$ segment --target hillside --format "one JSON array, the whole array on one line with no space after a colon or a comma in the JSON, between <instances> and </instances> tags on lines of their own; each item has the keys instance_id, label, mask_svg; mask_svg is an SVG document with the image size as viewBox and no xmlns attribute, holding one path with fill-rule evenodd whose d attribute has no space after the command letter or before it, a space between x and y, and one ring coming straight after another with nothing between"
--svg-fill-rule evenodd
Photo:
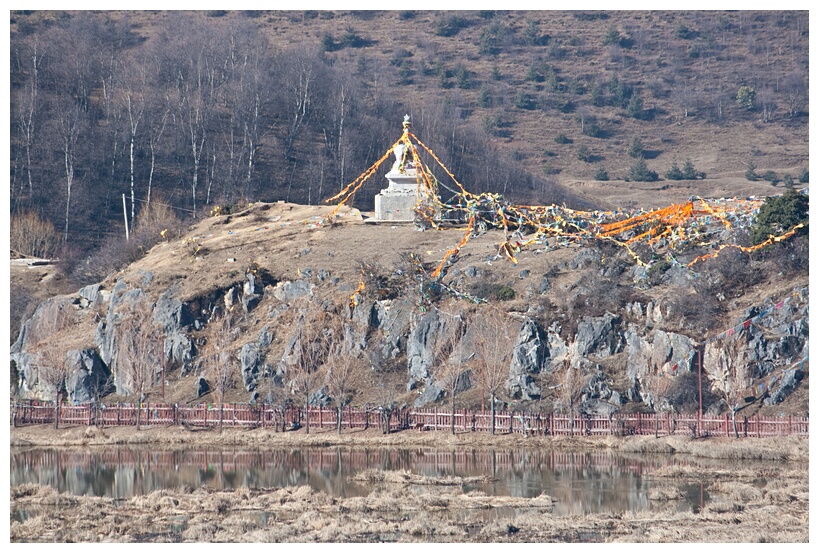
<instances>
[{"instance_id":1,"label":"hillside","mask_svg":"<svg viewBox=\"0 0 819 553\"><path fill-rule=\"evenodd\" d=\"M498 254L502 232L492 229L469 240L441 280L450 289L490 298L489 304L477 306L444 291L437 296L420 295L406 254L414 253L429 272L462 237L464 228L418 231L410 223L374 224L357 209L342 208L334 225L325 220L332 207L256 203L237 213L208 218L190 227L181 239L159 242L144 257L98 284L42 304L11 351L22 376L21 396L49 398L48 387L26 365L37 352L36 329L61 310L74 320L49 340L50 346L82 351L83 379L70 381L69 395L81 400L90 392L80 387L110 368L116 388L111 398L134 398L117 350L124 338L115 332L145 298L165 344L166 387L159 385L159 372L146 397L177 402L197 402L200 376L213 383L209 344L223 344L238 369L225 397L229 401L298 401L286 390L294 367L287 363L303 320L325 311L348 321L357 337L349 345L353 354L359 342L375 372L376 384L358 382L350 398L353 403L419 402L419 392L435 389L435 354L451 327L443 320L460 312L467 320L503 312L518 334L514 346L530 353L536 366L521 367L516 361L505 371L523 384L501 392L501 400L525 407L557 409L558 397L544 393L539 400L531 385L543 388L549 379L562 379L559 359L571 360L590 378L584 396L590 408L599 408L601 392L621 398L617 409L645 410L648 365L639 367L664 347L672 349L659 355L662 362L688 358L688 365L681 364L674 408L691 409L696 397L692 379L698 369L691 347L766 309L774 313L755 324L739 342L761 352L759 377L793 369L806 354L808 266L783 260L802 254L807 237L796 237L775 252L733 257L727 252L699 266L696 274L668 267L653 276L641 277L626 253L589 242L524 249L516 265ZM763 396L744 412L807 414L808 370L799 364L798 379L779 402L765 406ZM704 348L704 375L710 379L718 353L726 344L723 339ZM481 402L481 391L474 382L455 397L458 404L474 406ZM227 342L220 339L219 312L236 313ZM719 395L706 390L706 409L720 411ZM791 296L785 310L772 305ZM438 337L419 338L424 327ZM362 274L368 286L360 290ZM348 306L355 293L356 306Z\"/></svg>"},{"instance_id":2,"label":"hillside","mask_svg":"<svg viewBox=\"0 0 819 553\"><path fill-rule=\"evenodd\" d=\"M54 248L37 256L61 258L57 266L12 267L12 390L21 397L54 397L52 378L70 371L65 391L70 399L135 398L141 386L134 371L151 371L146 395L175 401L216 400L216 382L230 382L224 398L235 401L299 401L294 376L314 350L334 346L369 367L345 402L419 404L451 399L474 406L487 399L474 364L484 346L477 323L502 318L509 331L501 401L529 408L566 409L561 383L578 370L584 412L696 408L694 382L701 368L706 382L703 408L724 413L739 393L757 389L743 411L807 413L808 237L804 232L763 249L731 248L704 260L724 245L747 247L765 196L808 190L808 12L728 12L346 11L72 12L23 10L11 13L12 165L10 193L12 221L38 222ZM494 207L555 205L548 232L507 259L531 228L477 228L471 237L463 226L421 232L412 224L372 224L373 196L386 185L380 168L331 222L322 202L379 160L397 137L404 114L411 115L413 132L445 163L435 180L450 172L474 194L488 193ZM600 226L643 213L641 225L605 236ZM440 367L464 368L448 392ZM41 374L36 361L48 353L60 371ZM334 399L318 385L309 400ZM679 204L657 220L648 210ZM671 177L671 167L691 168L686 178ZM566 222L587 234L566 238ZM212 371L236 365L229 379ZM429 277L446 257L441 280ZM33 256L22 239L11 248ZM328 365L324 350L312 365ZM724 373L748 368L737 380Z\"/></svg>"}]
</instances>

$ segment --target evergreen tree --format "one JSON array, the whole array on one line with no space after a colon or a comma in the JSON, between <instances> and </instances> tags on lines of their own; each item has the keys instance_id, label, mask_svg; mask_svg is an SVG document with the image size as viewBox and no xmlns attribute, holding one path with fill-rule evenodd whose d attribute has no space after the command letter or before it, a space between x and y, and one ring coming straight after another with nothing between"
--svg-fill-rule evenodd
<instances>
[{"instance_id":1,"label":"evergreen tree","mask_svg":"<svg viewBox=\"0 0 819 553\"><path fill-rule=\"evenodd\" d=\"M672 162L670 170L665 174L665 178L669 180L681 180L685 179L683 171L681 171L676 162Z\"/></svg>"},{"instance_id":2,"label":"evergreen tree","mask_svg":"<svg viewBox=\"0 0 819 553\"><path fill-rule=\"evenodd\" d=\"M652 182L658 180L658 176L656 172L649 170L645 161L643 158L639 158L637 162L630 167L626 180L640 182Z\"/></svg>"},{"instance_id":3,"label":"evergreen tree","mask_svg":"<svg viewBox=\"0 0 819 553\"><path fill-rule=\"evenodd\" d=\"M798 192L791 188L786 190L781 196L768 197L765 202L760 208L757 216L756 223L751 232L751 239L754 244L758 244L767 240L770 235L781 235L799 224L808 222L808 215L809 201L807 196ZM806 233L807 229L803 228L800 233Z\"/></svg>"}]
</instances>

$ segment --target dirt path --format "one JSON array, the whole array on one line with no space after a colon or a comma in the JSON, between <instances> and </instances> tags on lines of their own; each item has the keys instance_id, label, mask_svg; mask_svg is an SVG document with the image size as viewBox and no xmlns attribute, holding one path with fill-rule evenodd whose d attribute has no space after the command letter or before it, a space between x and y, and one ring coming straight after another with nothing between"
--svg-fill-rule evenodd
<instances>
[{"instance_id":1,"label":"dirt path","mask_svg":"<svg viewBox=\"0 0 819 553\"><path fill-rule=\"evenodd\" d=\"M282 433L267 429L227 429L220 434L217 429L202 429L188 430L181 426L146 428L137 431L132 427L114 427L101 429L94 427L72 427L56 430L48 424L10 429L10 446L15 447L37 446L44 447L74 447L149 444L153 447L212 446L323 447L338 446L470 448L520 449L530 448L572 450L605 450L639 453L685 454L713 458L808 462L808 439L792 437L732 439L724 438L692 439L678 436L657 438L642 436L620 438L608 436L596 437L566 436L544 437L525 437L520 434L493 435L482 433L461 432L454 435L447 432L419 432L410 430L384 435L373 429L367 430L345 431L340 435L333 431L312 431L307 435L304 430Z\"/></svg>"}]
</instances>

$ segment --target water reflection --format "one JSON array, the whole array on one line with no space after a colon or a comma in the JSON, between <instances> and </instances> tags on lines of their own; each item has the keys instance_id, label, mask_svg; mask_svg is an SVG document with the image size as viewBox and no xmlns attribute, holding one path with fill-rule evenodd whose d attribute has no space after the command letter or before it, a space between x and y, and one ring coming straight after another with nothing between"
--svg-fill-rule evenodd
<instances>
[{"instance_id":1,"label":"water reflection","mask_svg":"<svg viewBox=\"0 0 819 553\"><path fill-rule=\"evenodd\" d=\"M295 485L307 485L335 496L344 497L367 495L373 488L369 485L353 481L349 478L366 469L405 470L428 476L469 476L492 475L495 479L491 482L464 486L462 491L481 490L492 495L532 497L545 493L558 499L554 514L585 514L604 511L624 512L646 510L650 507L648 497L652 482L647 475L659 467L693 462L678 456L631 456L605 452L516 451L346 448L256 450L237 449L143 450L120 447L101 450L11 449L11 486L26 483L39 483L74 494L122 498L147 494L154 490L206 486L216 489L271 488ZM688 482L681 508L697 510L704 499L699 482Z\"/></svg>"}]
</instances>

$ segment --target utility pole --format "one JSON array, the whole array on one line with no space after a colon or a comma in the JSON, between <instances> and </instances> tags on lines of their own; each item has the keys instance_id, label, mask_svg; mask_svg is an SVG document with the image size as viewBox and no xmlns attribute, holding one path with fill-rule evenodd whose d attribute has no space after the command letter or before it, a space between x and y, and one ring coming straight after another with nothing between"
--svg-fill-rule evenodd
<instances>
[{"instance_id":1,"label":"utility pole","mask_svg":"<svg viewBox=\"0 0 819 553\"><path fill-rule=\"evenodd\" d=\"M702 344L697 344L698 370L698 387L699 399L698 403L699 407L698 414L697 435L701 434L700 433L701 421L703 412L702 397L702 349L701 351Z\"/></svg>"},{"instance_id":2,"label":"utility pole","mask_svg":"<svg viewBox=\"0 0 819 553\"><path fill-rule=\"evenodd\" d=\"M129 241L129 227L128 222L127 211L126 198L124 193L122 194L123 204L123 212L125 225L126 241Z\"/></svg>"}]
</instances>

